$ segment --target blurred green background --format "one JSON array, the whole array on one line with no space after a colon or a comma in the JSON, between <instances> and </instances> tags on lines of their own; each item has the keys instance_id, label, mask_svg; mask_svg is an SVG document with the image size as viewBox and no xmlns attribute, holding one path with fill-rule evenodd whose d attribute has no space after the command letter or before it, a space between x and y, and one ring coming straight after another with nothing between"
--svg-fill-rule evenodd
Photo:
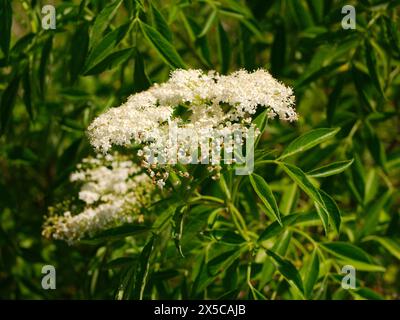
<instances>
[{"instance_id":1,"label":"blurred green background","mask_svg":"<svg viewBox=\"0 0 400 320\"><path fill-rule=\"evenodd\" d=\"M354 158L354 163L346 172L323 181L322 187L335 198L344 214L346 225L342 231L342 240L357 243L386 267L385 273L363 275L370 288L386 299L398 299L400 290L400 201L399 197L400 167L400 1L364 0L360 1L308 0L226 0L212 1L181 0L155 1L139 0L109 1L17 1L0 0L0 287L0 297L4 299L112 298L112 291L119 282L105 282L100 268L98 247L83 245L71 247L64 243L45 240L41 237L41 228L48 206L61 199L71 191L68 181L69 173L83 157L93 153L84 131L93 118L107 108L119 105L130 94L147 88L151 83L165 81L172 69L177 67L211 69L226 73L242 68L249 70L265 67L276 78L294 88L299 121L294 126L273 121L267 129L264 142L279 150L300 134L317 127L341 127L336 140L327 147L321 146L297 159L297 163L305 172L329 160L334 161ZM57 272L57 290L46 291L41 288L41 269L44 264L55 265ZM42 6L52 4L56 9L56 29L42 29ZM356 29L343 30L341 23L343 18L342 7L349 4L356 8ZM351 298L327 292L325 298ZM281 179L271 184L278 191ZM375 241L364 239L374 234Z\"/></svg>"}]
</instances>

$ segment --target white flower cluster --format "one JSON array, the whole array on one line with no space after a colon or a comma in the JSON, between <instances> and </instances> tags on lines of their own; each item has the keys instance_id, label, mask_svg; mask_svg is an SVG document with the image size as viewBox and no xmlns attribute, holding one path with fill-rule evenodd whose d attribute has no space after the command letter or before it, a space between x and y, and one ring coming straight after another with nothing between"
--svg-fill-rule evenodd
<instances>
[{"instance_id":1,"label":"white flower cluster","mask_svg":"<svg viewBox=\"0 0 400 320\"><path fill-rule=\"evenodd\" d=\"M269 119L278 116L284 120L293 121L298 118L294 108L294 98L292 89L280 83L265 70L260 69L253 72L241 70L228 75L221 75L214 71L204 72L200 70L177 70L172 73L170 79L162 84L156 84L147 90L130 96L125 104L117 108L112 108L94 120L87 130L91 143L98 151L107 152L113 144L127 146L134 144L140 145L139 156L143 157L144 166L148 168L153 164L198 163L206 163L211 158L211 165L216 166L221 161L220 152L223 148L231 148L222 137L234 136L234 143L243 144L250 128L254 129L252 118L259 108L267 109ZM158 179L156 183L162 185L164 180ZM201 156L197 157L197 151L201 149Z\"/></svg>"},{"instance_id":2,"label":"white flower cluster","mask_svg":"<svg viewBox=\"0 0 400 320\"><path fill-rule=\"evenodd\" d=\"M88 235L90 236L101 230L138 219L139 223L144 217L140 214L140 209L150 202L150 196L154 187L150 179L145 173L141 173L141 168L125 157L118 154L104 156L100 155L95 158L86 158L77 167L77 171L71 174L70 181L81 183L78 197L80 201L75 205L69 205L61 210L63 214L59 215L51 214L45 222L43 233L44 237L64 240L73 243ZM70 213L78 210L77 214Z\"/></svg>"}]
</instances>

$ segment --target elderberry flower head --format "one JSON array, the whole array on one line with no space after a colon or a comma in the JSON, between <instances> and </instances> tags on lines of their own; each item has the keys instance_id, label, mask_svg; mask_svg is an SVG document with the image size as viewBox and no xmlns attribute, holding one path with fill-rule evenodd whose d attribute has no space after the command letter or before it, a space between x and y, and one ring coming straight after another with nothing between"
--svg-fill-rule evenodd
<instances>
[{"instance_id":1,"label":"elderberry flower head","mask_svg":"<svg viewBox=\"0 0 400 320\"><path fill-rule=\"evenodd\" d=\"M254 115L259 111L266 110L269 119L277 116L281 119L291 121L297 120L297 115L294 109L294 98L292 89L279 82L263 69L252 72L240 70L228 75L221 75L214 71L204 72L200 70L176 70L172 72L169 80L161 84L155 84L147 90L133 95L120 107L110 109L92 122L88 129L89 140L96 150L107 153L113 145L128 146L135 144L141 146L137 155L142 157L144 166L148 169L150 175L153 176L152 165L158 167L164 164L189 163L211 164L215 168L221 161L221 151L233 149L231 141L227 142L226 137L234 137L233 141L241 146L252 129L258 136L259 130L252 122ZM158 179L156 183L162 188L164 183ZM235 162L235 159L227 159L227 164Z\"/></svg>"},{"instance_id":2,"label":"elderberry flower head","mask_svg":"<svg viewBox=\"0 0 400 320\"><path fill-rule=\"evenodd\" d=\"M50 209L50 214L44 224L43 233L44 237L65 240L72 244L86 236L91 236L102 230L125 223L133 222L136 218L140 223L143 218L139 211L150 202L150 197L154 188L150 178L146 174L141 172L141 168L124 156L117 154L99 155L95 158L86 158L77 166L77 170L70 175L70 181L80 184L78 199L67 200Z\"/></svg>"}]
</instances>

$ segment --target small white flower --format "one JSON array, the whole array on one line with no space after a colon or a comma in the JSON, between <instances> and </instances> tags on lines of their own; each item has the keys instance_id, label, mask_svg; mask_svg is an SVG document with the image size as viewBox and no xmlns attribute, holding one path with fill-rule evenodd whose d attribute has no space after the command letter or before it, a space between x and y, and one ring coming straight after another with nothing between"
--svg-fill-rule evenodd
<instances>
[{"instance_id":1,"label":"small white flower","mask_svg":"<svg viewBox=\"0 0 400 320\"><path fill-rule=\"evenodd\" d=\"M133 221L133 215L140 214L140 208L150 202L151 193L154 188L150 178L145 174L140 172L140 168L131 161L122 156L116 154L112 156L104 156L100 155L96 158L87 158L82 160L82 164L78 166L79 170L71 174L71 181L80 181L82 184L77 197L85 203L83 210L78 213L72 214L71 211L66 211L58 216L50 216L45 223L43 231L44 236L68 241L68 243L73 243L85 236L93 234L101 230L126 222Z\"/></svg>"}]
</instances>

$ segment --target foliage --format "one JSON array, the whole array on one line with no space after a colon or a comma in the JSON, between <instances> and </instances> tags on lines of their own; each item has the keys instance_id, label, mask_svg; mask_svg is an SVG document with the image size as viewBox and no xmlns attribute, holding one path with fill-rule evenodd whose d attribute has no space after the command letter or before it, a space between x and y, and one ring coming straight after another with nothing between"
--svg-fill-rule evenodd
<instances>
[{"instance_id":1,"label":"foliage","mask_svg":"<svg viewBox=\"0 0 400 320\"><path fill-rule=\"evenodd\" d=\"M42 1L17 1L1 0L0 5L0 169L0 297L5 298L91 298L174 299L197 298L254 299L399 299L400 221L399 181L400 157L400 68L399 1L369 0L353 1L357 14L357 29L343 30L341 9L348 2L328 0L246 0L92 1L56 1L57 25L55 31L41 28ZM174 194L152 204L144 225L127 225L107 230L74 246L42 239L41 229L48 207L73 192L67 178L82 158L94 153L84 133L92 119L101 112L124 101L129 94L147 89L151 83L164 82L174 68L214 69L224 74L241 68L252 70L260 67L268 69L278 79L294 88L299 121L295 124L269 121L256 149L255 172L249 176L237 176L227 167L223 168L220 180L214 181L201 170L190 169L194 177L189 193L184 182ZM58 290L48 291L41 289L41 267L46 264L56 265ZM341 286L341 267L350 264L357 269L357 290L344 290Z\"/></svg>"}]
</instances>

